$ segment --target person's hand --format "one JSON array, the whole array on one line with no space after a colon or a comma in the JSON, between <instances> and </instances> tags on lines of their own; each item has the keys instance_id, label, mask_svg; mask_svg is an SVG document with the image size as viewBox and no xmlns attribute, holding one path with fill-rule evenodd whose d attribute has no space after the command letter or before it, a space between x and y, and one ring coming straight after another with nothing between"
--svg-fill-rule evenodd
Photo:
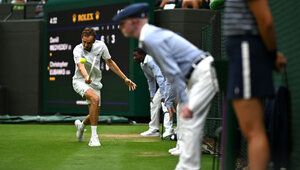
<instances>
[{"instance_id":1,"label":"person's hand","mask_svg":"<svg viewBox=\"0 0 300 170\"><path fill-rule=\"evenodd\" d=\"M161 9L162 8L169 2L174 2L176 0L162 0L161 4L160 5Z\"/></svg>"},{"instance_id":2,"label":"person's hand","mask_svg":"<svg viewBox=\"0 0 300 170\"><path fill-rule=\"evenodd\" d=\"M174 120L173 119L173 113L176 113L176 111L174 107L172 106L171 108L167 108L167 109L169 113L170 121Z\"/></svg>"},{"instance_id":3,"label":"person's hand","mask_svg":"<svg viewBox=\"0 0 300 170\"><path fill-rule=\"evenodd\" d=\"M286 59L284 55L280 52L277 52L277 57L275 63L275 70L279 72L283 72L286 64Z\"/></svg>"},{"instance_id":4,"label":"person's hand","mask_svg":"<svg viewBox=\"0 0 300 170\"><path fill-rule=\"evenodd\" d=\"M136 88L136 84L129 79L127 78L124 79L126 85L130 86L129 87L129 91L134 91Z\"/></svg>"},{"instance_id":5,"label":"person's hand","mask_svg":"<svg viewBox=\"0 0 300 170\"><path fill-rule=\"evenodd\" d=\"M153 98L150 98L150 102L153 103Z\"/></svg>"},{"instance_id":6,"label":"person's hand","mask_svg":"<svg viewBox=\"0 0 300 170\"><path fill-rule=\"evenodd\" d=\"M85 83L87 84L91 84L92 80L91 78L90 80L87 78L85 78Z\"/></svg>"},{"instance_id":7,"label":"person's hand","mask_svg":"<svg viewBox=\"0 0 300 170\"><path fill-rule=\"evenodd\" d=\"M193 117L193 113L192 110L189 109L189 105L188 104L184 105L180 110L180 113L183 118L192 118Z\"/></svg>"}]
</instances>

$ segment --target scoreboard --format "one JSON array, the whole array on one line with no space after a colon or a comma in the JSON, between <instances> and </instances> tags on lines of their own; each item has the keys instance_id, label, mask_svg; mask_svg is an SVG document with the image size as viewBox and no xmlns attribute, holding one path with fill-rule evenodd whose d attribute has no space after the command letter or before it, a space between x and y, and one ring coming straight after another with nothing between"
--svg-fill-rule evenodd
<instances>
[{"instance_id":1,"label":"scoreboard","mask_svg":"<svg viewBox=\"0 0 300 170\"><path fill-rule=\"evenodd\" d=\"M81 32L86 27L92 27L97 33L96 39L105 42L112 58L124 73L125 75L129 76L129 71L130 39L124 37L119 29L119 22L112 22L112 17L119 12L123 8L129 4L128 2L122 2L120 3L103 5L48 12L45 18L45 24L46 28L44 33L46 38L45 44L44 60L43 105L44 112L49 113L72 113L77 114L84 113L88 113L88 109L86 101L73 90L72 83L72 79L75 69L75 65L73 57L73 50L75 46L81 43ZM102 74L102 81L103 87L101 90L101 108L104 112L121 112L125 113L129 111L129 95L128 88L124 81L111 71L102 59L100 67Z\"/></svg>"}]
</instances>

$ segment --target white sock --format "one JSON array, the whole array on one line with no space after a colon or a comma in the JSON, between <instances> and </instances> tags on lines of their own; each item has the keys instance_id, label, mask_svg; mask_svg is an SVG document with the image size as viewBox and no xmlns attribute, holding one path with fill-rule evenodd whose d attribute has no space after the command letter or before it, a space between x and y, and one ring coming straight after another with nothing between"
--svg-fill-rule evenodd
<instances>
[{"instance_id":1,"label":"white sock","mask_svg":"<svg viewBox=\"0 0 300 170\"><path fill-rule=\"evenodd\" d=\"M91 126L92 136L97 136L97 126Z\"/></svg>"}]
</instances>

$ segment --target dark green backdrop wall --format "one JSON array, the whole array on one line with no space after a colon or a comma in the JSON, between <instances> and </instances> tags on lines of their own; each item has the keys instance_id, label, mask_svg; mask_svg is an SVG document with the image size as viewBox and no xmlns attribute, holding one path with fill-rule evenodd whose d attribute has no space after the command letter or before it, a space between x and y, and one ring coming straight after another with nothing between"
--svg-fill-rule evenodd
<instances>
[{"instance_id":1,"label":"dark green backdrop wall","mask_svg":"<svg viewBox=\"0 0 300 170\"><path fill-rule=\"evenodd\" d=\"M274 0L270 0L269 2L274 19L276 28L278 44L278 49L283 52L286 57L288 61L287 67L288 79L291 92L292 105L291 126L292 141L291 164L291 169L296 170L300 168L300 125L299 127L300 119L300 57L300 53L299 49L300 47L299 43L300 37L300 18L299 20L300 12L300 1L293 0L282 1ZM281 75L275 75L277 84L282 83L281 79Z\"/></svg>"},{"instance_id":2,"label":"dark green backdrop wall","mask_svg":"<svg viewBox=\"0 0 300 170\"><path fill-rule=\"evenodd\" d=\"M0 67L0 85L5 88L1 90L0 96L2 97L3 101L0 105L0 114L34 115L41 114L41 74L40 73L42 57L42 44L41 46L43 31L43 24L42 20L11 20L13 21L0 22L0 60L1 58Z\"/></svg>"}]
</instances>

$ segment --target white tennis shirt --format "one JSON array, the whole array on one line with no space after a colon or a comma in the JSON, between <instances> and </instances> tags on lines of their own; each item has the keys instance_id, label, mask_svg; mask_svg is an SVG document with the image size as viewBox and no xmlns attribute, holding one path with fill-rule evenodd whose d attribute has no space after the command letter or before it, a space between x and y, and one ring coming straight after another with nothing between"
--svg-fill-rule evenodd
<instances>
[{"instance_id":1,"label":"white tennis shirt","mask_svg":"<svg viewBox=\"0 0 300 170\"><path fill-rule=\"evenodd\" d=\"M92 64L94 57L96 57L96 62L93 69L91 76L92 81L91 86L97 89L101 89L102 87L101 81L102 77L102 74L100 68L100 61L101 57L105 60L110 59L111 57L109 53L108 49L104 42L97 40L93 43L93 44L90 52L86 51L83 46L82 43L78 45L74 48L73 53L75 65L75 72L73 78L73 80L85 81L84 77L82 75L79 70L77 65L80 61L81 58L85 58L87 60L84 64L88 74L89 74Z\"/></svg>"}]
</instances>

